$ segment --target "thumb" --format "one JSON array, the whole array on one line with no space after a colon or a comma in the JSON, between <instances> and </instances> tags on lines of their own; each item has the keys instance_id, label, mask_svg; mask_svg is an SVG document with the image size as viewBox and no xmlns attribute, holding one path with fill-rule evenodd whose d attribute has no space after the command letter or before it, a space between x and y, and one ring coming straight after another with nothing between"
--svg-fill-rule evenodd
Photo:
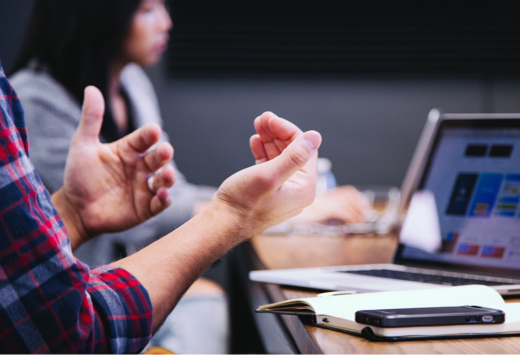
<instances>
[{"instance_id":1,"label":"thumb","mask_svg":"<svg viewBox=\"0 0 520 356\"><path fill-rule=\"evenodd\" d=\"M301 135L294 141L277 157L261 165L264 172L273 179L272 181L276 187L280 186L299 170L305 168L306 172L311 175L315 175L317 170L316 164L309 164L308 167L304 167L314 158L314 162L317 156L315 154L322 141L321 135L315 131L309 131Z\"/></svg>"},{"instance_id":2,"label":"thumb","mask_svg":"<svg viewBox=\"0 0 520 356\"><path fill-rule=\"evenodd\" d=\"M74 137L84 142L89 141L99 142L99 135L102 125L105 106L103 96L99 89L93 86L89 86L85 88L84 94L84 98L80 123Z\"/></svg>"}]
</instances>

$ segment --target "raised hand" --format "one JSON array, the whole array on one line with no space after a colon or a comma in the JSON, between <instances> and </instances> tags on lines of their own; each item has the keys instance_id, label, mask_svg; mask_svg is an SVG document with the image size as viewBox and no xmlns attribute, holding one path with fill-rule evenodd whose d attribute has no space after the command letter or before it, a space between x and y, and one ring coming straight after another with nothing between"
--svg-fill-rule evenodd
<instances>
[{"instance_id":1,"label":"raised hand","mask_svg":"<svg viewBox=\"0 0 520 356\"><path fill-rule=\"evenodd\" d=\"M326 222L329 220L338 220L344 222L354 223L363 222L369 209L362 195L353 186L342 186L331 192L317 196L315 200L311 205L304 209L302 213L290 220L291 223L309 223ZM257 134L251 137L250 142L251 149L258 164L277 157L286 147L298 137L302 135L302 131L296 126L286 120L282 119L271 113L267 112L255 120L255 127Z\"/></svg>"},{"instance_id":2,"label":"raised hand","mask_svg":"<svg viewBox=\"0 0 520 356\"><path fill-rule=\"evenodd\" d=\"M99 139L104 110L104 101L101 93L96 87L86 87L81 122L72 140L65 170L64 185L58 192L75 214L76 228L83 241L100 233L125 230L142 222L164 210L171 202L167 189L173 185L175 178L175 172L172 166L166 164L173 158L173 149L169 143L162 143L152 150L148 151L160 139L161 129L158 125L147 125L111 144L102 144ZM160 173L155 172L161 168Z\"/></svg>"},{"instance_id":3,"label":"raised hand","mask_svg":"<svg viewBox=\"0 0 520 356\"><path fill-rule=\"evenodd\" d=\"M370 208L368 203L361 193L354 186L341 186L329 192L317 196L313 204L303 210L305 211L289 221L294 224L303 223L326 223L330 221L336 221L342 223L361 223L365 221Z\"/></svg>"},{"instance_id":4,"label":"raised hand","mask_svg":"<svg viewBox=\"0 0 520 356\"><path fill-rule=\"evenodd\" d=\"M277 116L270 112L266 112L255 119L254 124L257 134L252 136L250 140L250 146L257 164L262 163L279 156L284 149L299 136L303 133L297 126L290 122Z\"/></svg>"},{"instance_id":5,"label":"raised hand","mask_svg":"<svg viewBox=\"0 0 520 356\"><path fill-rule=\"evenodd\" d=\"M252 137L250 142L252 151L258 164L243 170L228 178L221 186L213 198L213 202L221 203L232 209L240 217L245 229L253 234L285 220L298 214L314 200L317 170L317 150L321 143L321 135L315 131L311 131L304 133L293 124L268 112L255 119L255 128L258 134Z\"/></svg>"}]
</instances>

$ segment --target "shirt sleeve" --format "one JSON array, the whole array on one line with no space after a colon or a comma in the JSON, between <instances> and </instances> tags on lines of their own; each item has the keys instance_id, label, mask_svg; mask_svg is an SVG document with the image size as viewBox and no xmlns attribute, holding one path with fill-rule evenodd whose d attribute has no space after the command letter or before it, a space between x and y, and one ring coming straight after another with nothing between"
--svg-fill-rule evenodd
<instances>
[{"instance_id":1,"label":"shirt sleeve","mask_svg":"<svg viewBox=\"0 0 520 356\"><path fill-rule=\"evenodd\" d=\"M0 66L0 353L135 353L141 351L150 340L152 329L152 306L147 292L137 279L122 269L110 266L103 266L91 270L73 256L65 227L37 173L28 158L28 147L22 109L17 97L4 76Z\"/></svg>"}]
</instances>

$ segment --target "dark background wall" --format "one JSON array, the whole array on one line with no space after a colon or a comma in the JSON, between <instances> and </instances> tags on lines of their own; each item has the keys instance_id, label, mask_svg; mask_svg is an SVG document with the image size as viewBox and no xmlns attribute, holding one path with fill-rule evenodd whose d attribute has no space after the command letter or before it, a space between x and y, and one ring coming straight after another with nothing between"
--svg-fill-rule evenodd
<instances>
[{"instance_id":1,"label":"dark background wall","mask_svg":"<svg viewBox=\"0 0 520 356\"><path fill-rule=\"evenodd\" d=\"M236 20L215 15L207 18L220 18L226 20L212 23L210 28L200 13L188 13L210 2L196 1L190 9L185 1L172 1L172 14L176 27L172 35L171 52L160 64L148 70L158 94L167 131L175 148L175 159L181 171L194 183L218 185L228 176L254 162L248 148L249 137L254 133L252 122L255 117L268 109L296 123L305 130L316 129L322 133L324 140L320 155L331 159L339 184L349 183L364 187L378 185L400 185L429 110L434 107L441 108L447 112L520 112L520 81L515 66L504 71L481 67L465 70L464 62L459 67L439 69L432 66L436 61L411 72L395 66L385 70L361 67L364 61L358 59L358 68L335 67L322 70L318 67L307 67L294 71L290 61L276 70L255 67L235 68L238 66L196 66L198 57L180 58L174 54L187 53L203 56L217 53L219 37L215 37L219 30L229 28ZM0 57L6 69L11 65L32 0L0 1ZM274 28L276 21L254 21L248 18L244 25L263 23L265 28ZM240 48L249 46L247 31L238 32L247 38ZM409 50L422 44L408 41ZM195 48L180 46L186 44L201 45ZM460 54L471 53L469 46ZM460 44L445 52L450 54ZM221 63L234 63L230 58ZM436 29L434 21L430 28Z\"/></svg>"},{"instance_id":2,"label":"dark background wall","mask_svg":"<svg viewBox=\"0 0 520 356\"><path fill-rule=\"evenodd\" d=\"M0 59L6 72L13 62L21 40L23 29L29 15L29 12L33 2L33 0L19 0L15 1L0 1Z\"/></svg>"}]
</instances>

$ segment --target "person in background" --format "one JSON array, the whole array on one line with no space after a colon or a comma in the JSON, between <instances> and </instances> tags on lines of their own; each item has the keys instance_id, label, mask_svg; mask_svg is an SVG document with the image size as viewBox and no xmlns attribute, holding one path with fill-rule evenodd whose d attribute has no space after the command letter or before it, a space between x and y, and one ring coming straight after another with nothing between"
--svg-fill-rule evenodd
<instances>
[{"instance_id":1,"label":"person in background","mask_svg":"<svg viewBox=\"0 0 520 356\"><path fill-rule=\"evenodd\" d=\"M19 56L15 64L11 80L25 109L25 116L32 147L31 160L50 192L56 192L63 184L65 164L70 142L79 123L80 111L84 87L94 85L100 89L107 104L100 136L101 142L112 142L148 123L163 125L158 103L151 83L142 68L156 64L167 47L172 22L163 0L36 0ZM208 280L200 279L193 285L152 342L180 353L225 353L228 326L227 301L220 287ZM182 225L212 197L217 188L190 184L177 169L177 181L170 191L174 201L164 212L128 231L100 236L84 244L74 254L90 266L106 264L130 254L151 243L164 234ZM305 210L296 221L311 222L331 219L356 222L363 220L366 209L359 193L353 187L339 187L336 193L319 196L314 204ZM192 317L199 314L207 314L215 317L200 319ZM167 135L163 134L161 141L169 142Z\"/></svg>"},{"instance_id":2,"label":"person in background","mask_svg":"<svg viewBox=\"0 0 520 356\"><path fill-rule=\"evenodd\" d=\"M111 144L102 144L99 139L104 107L102 94L95 87L87 87L80 123L71 143L64 176L64 185L51 196L45 188L29 159L29 145L21 106L15 91L11 88L0 65L0 281L3 290L0 300L0 318L2 325L0 336L0 353L133 353L142 351L153 333L157 331L182 295L204 269L232 247L266 228L297 214L313 200L315 192L317 150L321 143L321 136L316 132L303 133L295 126L267 112L256 119L255 124L258 134L251 138L251 149L259 164L236 173L225 181L202 212L178 229L140 251L111 265L90 269L73 256L72 250L96 235L104 232L124 230L159 213L172 203L167 189L175 182L175 170L166 164L174 157L171 144L163 143L151 149L159 140L161 129L156 125L147 125ZM274 143L283 143L283 147L277 151L267 148Z\"/></svg>"}]
</instances>

